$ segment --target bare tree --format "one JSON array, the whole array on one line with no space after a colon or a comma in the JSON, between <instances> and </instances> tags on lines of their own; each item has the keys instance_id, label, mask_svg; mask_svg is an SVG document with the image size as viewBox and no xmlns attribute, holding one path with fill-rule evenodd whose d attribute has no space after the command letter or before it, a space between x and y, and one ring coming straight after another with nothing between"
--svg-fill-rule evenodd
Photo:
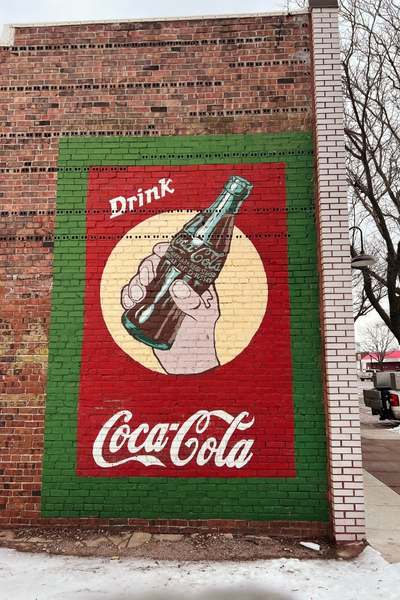
<instances>
[{"instance_id":1,"label":"bare tree","mask_svg":"<svg viewBox=\"0 0 400 600\"><path fill-rule=\"evenodd\" d=\"M367 329L364 338L364 350L378 363L382 363L386 355L396 347L394 336L384 323L377 323Z\"/></svg>"},{"instance_id":2,"label":"bare tree","mask_svg":"<svg viewBox=\"0 0 400 600\"><path fill-rule=\"evenodd\" d=\"M282 8L287 8L285 9L289 12L292 10L298 10L301 8L307 8L308 6L308 0L281 0L282 4Z\"/></svg>"},{"instance_id":3,"label":"bare tree","mask_svg":"<svg viewBox=\"0 0 400 600\"><path fill-rule=\"evenodd\" d=\"M370 313L374 309L368 299L364 286L364 275L362 270L354 269L353 272L353 311L354 321ZM371 281L372 291L376 299L380 303L387 297L387 289L380 280L373 279ZM354 256L358 253L352 239L351 246L351 254ZM372 251L369 247L369 252L375 257L379 256L379 249L376 248ZM374 272L377 272L377 268L382 268L378 261Z\"/></svg>"},{"instance_id":4,"label":"bare tree","mask_svg":"<svg viewBox=\"0 0 400 600\"><path fill-rule=\"evenodd\" d=\"M347 158L347 174L349 186L350 221L364 231L364 250L378 260L373 268L354 271L353 287L354 293L354 316L355 320L374 310L400 343L400 0L340 0L340 25L342 41L343 84L345 99L345 127ZM354 257L361 250L360 239L352 238L351 252ZM288 6L292 9L306 6L305 0L289 0Z\"/></svg>"},{"instance_id":5,"label":"bare tree","mask_svg":"<svg viewBox=\"0 0 400 600\"><path fill-rule=\"evenodd\" d=\"M308 0L284 0L286 7L288 11L293 10L307 8L308 6Z\"/></svg>"},{"instance_id":6,"label":"bare tree","mask_svg":"<svg viewBox=\"0 0 400 600\"><path fill-rule=\"evenodd\" d=\"M342 0L341 6L343 49L343 68L346 118L345 129L348 158L347 171L350 190L351 217L354 224L363 228L366 251L378 259L373 269L365 269L354 275L355 301L355 319L374 309L400 343L400 101L400 3L396 0ZM353 256L359 251L359 240L352 245Z\"/></svg>"}]
</instances>

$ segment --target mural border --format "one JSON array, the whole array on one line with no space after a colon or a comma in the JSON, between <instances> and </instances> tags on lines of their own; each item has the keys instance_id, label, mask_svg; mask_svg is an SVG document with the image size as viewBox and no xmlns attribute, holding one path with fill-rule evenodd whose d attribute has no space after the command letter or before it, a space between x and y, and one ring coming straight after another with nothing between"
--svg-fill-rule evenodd
<instances>
[{"instance_id":1,"label":"mural border","mask_svg":"<svg viewBox=\"0 0 400 600\"><path fill-rule=\"evenodd\" d=\"M316 230L314 217L313 154L312 133L299 133L196 136L61 138L59 146L57 200L47 396L46 407L41 510L44 517L78 517L172 519L223 519L328 521L325 415L322 396L319 297ZM151 477L101 478L79 477L75 474L77 406L82 342L85 275L86 192L89 167L255 163L261 162L286 162L286 183L289 248L289 276L291 311L291 340L295 434L296 478L197 478ZM254 500L250 503L248 496L250 490Z\"/></svg>"}]
</instances>

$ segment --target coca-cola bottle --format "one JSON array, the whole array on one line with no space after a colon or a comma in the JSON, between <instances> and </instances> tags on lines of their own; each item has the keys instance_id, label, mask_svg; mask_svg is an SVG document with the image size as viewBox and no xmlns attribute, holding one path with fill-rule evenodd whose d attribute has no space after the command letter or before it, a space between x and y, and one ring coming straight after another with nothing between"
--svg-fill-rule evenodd
<instances>
[{"instance_id":1,"label":"coca-cola bottle","mask_svg":"<svg viewBox=\"0 0 400 600\"><path fill-rule=\"evenodd\" d=\"M185 314L177 307L169 292L170 285L178 279L182 279L200 295L214 283L223 267L229 252L235 217L244 201L251 192L253 185L241 176L231 176L224 186L223 190L211 206L196 215L173 237L165 254L158 265L155 278L147 285L145 297L122 315L122 323L128 332L136 339L156 349L167 350L172 346Z\"/></svg>"}]
</instances>

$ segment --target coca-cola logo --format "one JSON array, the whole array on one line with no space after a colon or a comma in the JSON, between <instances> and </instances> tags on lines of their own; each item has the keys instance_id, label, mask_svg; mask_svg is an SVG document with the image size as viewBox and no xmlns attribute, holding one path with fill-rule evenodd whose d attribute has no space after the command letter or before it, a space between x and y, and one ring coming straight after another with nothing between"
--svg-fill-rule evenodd
<instances>
[{"instance_id":1,"label":"coca-cola logo","mask_svg":"<svg viewBox=\"0 0 400 600\"><path fill-rule=\"evenodd\" d=\"M191 262L205 269L214 271L219 274L223 266L226 256L224 253L218 252L209 246L204 245L196 249L196 248L193 244L193 240L190 236L183 234L179 234L172 240L172 247L178 251L182 250L190 254L190 258Z\"/></svg>"},{"instance_id":2,"label":"coca-cola logo","mask_svg":"<svg viewBox=\"0 0 400 600\"><path fill-rule=\"evenodd\" d=\"M221 271L223 265L224 253L218 253L209 248L205 247L196 251L191 255L191 259L193 263L198 264L205 268L213 270L217 272Z\"/></svg>"},{"instance_id":3,"label":"coca-cola logo","mask_svg":"<svg viewBox=\"0 0 400 600\"><path fill-rule=\"evenodd\" d=\"M191 463L201 466L207 465L240 469L249 463L253 456L251 450L255 439L237 439L237 433L248 430L254 425L255 419L245 410L235 416L223 410L199 410L181 423L158 423L151 426L147 423L134 424L132 411L121 410L108 419L99 432L94 442L92 452L95 463L101 468L112 468L134 461L138 462L147 467L167 467L167 461L178 467L183 467ZM210 427L220 435L207 435Z\"/></svg>"}]
</instances>

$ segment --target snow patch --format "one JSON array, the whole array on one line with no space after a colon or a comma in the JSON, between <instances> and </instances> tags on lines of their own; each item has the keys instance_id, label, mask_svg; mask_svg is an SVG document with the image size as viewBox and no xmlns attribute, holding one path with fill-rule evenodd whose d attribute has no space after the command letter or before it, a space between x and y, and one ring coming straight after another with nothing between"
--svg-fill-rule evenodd
<instances>
[{"instance_id":1,"label":"snow patch","mask_svg":"<svg viewBox=\"0 0 400 600\"><path fill-rule=\"evenodd\" d=\"M87 558L55 556L22 553L7 549L0 549L1 600L184 600L188 598L199 600L258 600L266 598L270 600L352 600L399 600L400 564L389 564L373 548L367 547L357 559L351 561L278 559L249 562L163 562L131 559Z\"/></svg>"}]
</instances>

